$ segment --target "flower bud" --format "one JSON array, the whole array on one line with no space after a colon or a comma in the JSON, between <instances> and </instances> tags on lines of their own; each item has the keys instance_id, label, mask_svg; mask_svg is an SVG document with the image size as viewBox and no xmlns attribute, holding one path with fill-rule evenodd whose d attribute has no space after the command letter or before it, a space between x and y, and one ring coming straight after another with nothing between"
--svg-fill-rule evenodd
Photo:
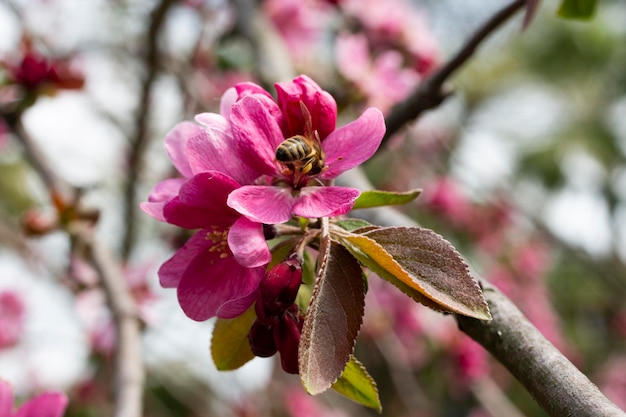
<instances>
[{"instance_id":1,"label":"flower bud","mask_svg":"<svg viewBox=\"0 0 626 417\"><path fill-rule=\"evenodd\" d=\"M294 303L302 280L302 266L300 261L294 257L290 257L274 267L266 273L265 277L260 284L260 295L259 300L268 315L278 315L285 311L288 307Z\"/></svg>"},{"instance_id":2,"label":"flower bud","mask_svg":"<svg viewBox=\"0 0 626 417\"><path fill-rule=\"evenodd\" d=\"M279 321L274 329L275 344L280 352L281 362L281 366L285 372L293 374L298 374L298 351L301 334L301 324L298 322L302 321L299 316L294 317L292 314L284 314Z\"/></svg>"},{"instance_id":3,"label":"flower bud","mask_svg":"<svg viewBox=\"0 0 626 417\"><path fill-rule=\"evenodd\" d=\"M262 323L258 319L253 323L248 336L251 349L255 356L264 357L270 357L278 351L276 346L272 328Z\"/></svg>"}]
</instances>

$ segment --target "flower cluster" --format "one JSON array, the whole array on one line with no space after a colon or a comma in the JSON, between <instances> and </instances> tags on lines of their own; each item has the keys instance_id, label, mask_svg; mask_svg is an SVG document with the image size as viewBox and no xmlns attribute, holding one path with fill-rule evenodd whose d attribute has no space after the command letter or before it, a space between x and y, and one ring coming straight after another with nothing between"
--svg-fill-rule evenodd
<instances>
[{"instance_id":1,"label":"flower cluster","mask_svg":"<svg viewBox=\"0 0 626 417\"><path fill-rule=\"evenodd\" d=\"M252 83L241 83L225 92L220 102L220 114L202 113L195 117L196 123L182 121L165 138L165 150L182 177L163 181L156 185L142 209L157 219L183 228L199 230L158 270L162 287L175 288L181 308L190 318L200 321L214 317L231 318L241 315L259 299L268 301L267 294L263 292L276 272L265 273L272 256L266 238L268 229L296 218L316 219L347 214L360 192L356 189L333 186L332 179L367 160L378 148L385 131L383 115L378 109L367 109L357 120L337 129L337 104L330 94L323 90L310 78L302 75L289 82L276 84L277 96L276 101L267 91ZM289 310L292 300L276 312L266 305L258 311L274 318L291 317L278 321L295 329L301 324L297 312ZM298 268L289 260L279 268L287 267L297 275ZM285 152L282 159L277 161L277 150L280 146ZM270 321L259 318L267 328Z\"/></svg>"}]
</instances>

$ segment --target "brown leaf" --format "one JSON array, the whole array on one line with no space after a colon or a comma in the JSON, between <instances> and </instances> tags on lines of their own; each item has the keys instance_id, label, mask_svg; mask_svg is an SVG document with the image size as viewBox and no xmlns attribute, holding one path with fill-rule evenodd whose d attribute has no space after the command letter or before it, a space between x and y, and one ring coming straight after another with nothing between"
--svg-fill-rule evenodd
<instances>
[{"instance_id":1,"label":"brown leaf","mask_svg":"<svg viewBox=\"0 0 626 417\"><path fill-rule=\"evenodd\" d=\"M413 227L391 227L370 231L363 235L373 240L383 247L386 252L390 254L398 265L405 271L421 293L441 306L446 310L481 319L491 319L488 307L478 283L472 277L469 272L468 266L452 245L441 236L429 229ZM411 281L404 284L411 285Z\"/></svg>"},{"instance_id":2,"label":"brown leaf","mask_svg":"<svg viewBox=\"0 0 626 417\"><path fill-rule=\"evenodd\" d=\"M342 245L327 239L320 250L321 262L311 300L305 319L299 350L299 370L303 385L310 394L318 394L329 388L341 375L352 354L356 338L361 326L364 309L365 287L362 271L358 262Z\"/></svg>"}]
</instances>

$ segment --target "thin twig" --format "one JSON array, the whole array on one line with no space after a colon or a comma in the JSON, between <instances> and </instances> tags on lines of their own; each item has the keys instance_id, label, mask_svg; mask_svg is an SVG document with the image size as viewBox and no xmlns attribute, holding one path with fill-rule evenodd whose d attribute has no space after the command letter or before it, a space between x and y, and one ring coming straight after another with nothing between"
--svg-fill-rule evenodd
<instances>
[{"instance_id":1,"label":"thin twig","mask_svg":"<svg viewBox=\"0 0 626 417\"><path fill-rule=\"evenodd\" d=\"M416 90L406 99L393 107L385 119L387 130L383 142L393 135L408 122L416 119L425 111L437 107L450 95L451 91L445 89L444 84L454 73L472 57L478 47L491 33L505 22L526 4L526 0L516 0L495 14L477 30L450 60L418 86Z\"/></svg>"},{"instance_id":2,"label":"thin twig","mask_svg":"<svg viewBox=\"0 0 626 417\"><path fill-rule=\"evenodd\" d=\"M149 140L149 119L151 107L153 85L159 71L160 55L158 41L158 36L165 20L166 15L170 8L178 0L162 0L151 14L151 21L146 35L147 39L146 51L144 62L146 72L142 83L139 104L137 111L137 125L135 135L131 142L128 160L129 171L124 191L124 216L126 223L122 245L122 259L128 259L136 238L136 224L135 219L138 205L136 195L136 189L138 181L143 170L143 159Z\"/></svg>"}]
</instances>

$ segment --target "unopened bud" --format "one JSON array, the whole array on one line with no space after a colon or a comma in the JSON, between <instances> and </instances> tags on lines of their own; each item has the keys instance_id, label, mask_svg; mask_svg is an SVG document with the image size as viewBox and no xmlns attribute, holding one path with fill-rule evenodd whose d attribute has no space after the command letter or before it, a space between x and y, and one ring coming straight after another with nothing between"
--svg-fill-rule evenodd
<instances>
[{"instance_id":1,"label":"unopened bud","mask_svg":"<svg viewBox=\"0 0 626 417\"><path fill-rule=\"evenodd\" d=\"M295 317L290 314L284 314L281 318L274 330L275 343L280 353L282 367L285 372L293 374L298 374L299 367L298 364L298 352L301 335L301 327L299 315Z\"/></svg>"},{"instance_id":2,"label":"unopened bud","mask_svg":"<svg viewBox=\"0 0 626 417\"><path fill-rule=\"evenodd\" d=\"M251 349L255 356L264 357L271 357L278 351L276 346L272 328L256 320L253 324L250 330L249 336L248 336Z\"/></svg>"},{"instance_id":3,"label":"unopened bud","mask_svg":"<svg viewBox=\"0 0 626 417\"><path fill-rule=\"evenodd\" d=\"M302 281L302 266L300 261L295 258L288 258L268 271L259 286L261 295L259 299L268 314L277 314L281 313L294 303L300 286Z\"/></svg>"},{"instance_id":4,"label":"unopened bud","mask_svg":"<svg viewBox=\"0 0 626 417\"><path fill-rule=\"evenodd\" d=\"M58 221L56 215L34 210L30 210L25 212L22 218L22 229L27 236L42 236L54 230L58 227Z\"/></svg>"}]
</instances>

